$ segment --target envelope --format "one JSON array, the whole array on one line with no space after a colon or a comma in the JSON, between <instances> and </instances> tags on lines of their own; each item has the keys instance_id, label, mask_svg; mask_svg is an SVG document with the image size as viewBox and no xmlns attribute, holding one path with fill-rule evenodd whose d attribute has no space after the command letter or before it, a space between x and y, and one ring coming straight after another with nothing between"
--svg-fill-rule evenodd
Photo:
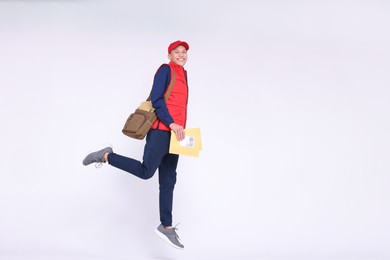
<instances>
[{"instance_id":1,"label":"envelope","mask_svg":"<svg viewBox=\"0 0 390 260\"><path fill-rule=\"evenodd\" d=\"M170 148L169 152L173 154L186 155L188 156L199 157L199 153L202 148L202 144L200 128L189 128L185 129L185 139L181 141L178 141L174 132L172 131L171 130Z\"/></svg>"}]
</instances>

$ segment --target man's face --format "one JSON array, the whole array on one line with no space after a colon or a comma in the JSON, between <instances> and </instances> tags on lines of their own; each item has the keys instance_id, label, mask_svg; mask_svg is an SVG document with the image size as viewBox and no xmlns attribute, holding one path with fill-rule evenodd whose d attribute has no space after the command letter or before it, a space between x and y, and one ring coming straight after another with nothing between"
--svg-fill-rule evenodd
<instances>
[{"instance_id":1,"label":"man's face","mask_svg":"<svg viewBox=\"0 0 390 260\"><path fill-rule=\"evenodd\" d=\"M171 51L172 52L168 55L168 59L177 64L181 66L184 66L187 60L187 51L185 47L181 45L178 46L178 47Z\"/></svg>"}]
</instances>

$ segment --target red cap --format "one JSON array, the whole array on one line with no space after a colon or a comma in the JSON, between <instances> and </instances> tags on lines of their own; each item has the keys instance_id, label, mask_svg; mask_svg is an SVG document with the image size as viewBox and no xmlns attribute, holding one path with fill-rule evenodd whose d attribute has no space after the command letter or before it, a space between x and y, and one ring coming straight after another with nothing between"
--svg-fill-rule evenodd
<instances>
[{"instance_id":1,"label":"red cap","mask_svg":"<svg viewBox=\"0 0 390 260\"><path fill-rule=\"evenodd\" d=\"M178 40L180 41L176 41L170 44L168 48L168 54L170 54L172 50L173 50L179 46L181 45L185 47L187 51L188 49L189 51L189 47L188 43Z\"/></svg>"}]
</instances>

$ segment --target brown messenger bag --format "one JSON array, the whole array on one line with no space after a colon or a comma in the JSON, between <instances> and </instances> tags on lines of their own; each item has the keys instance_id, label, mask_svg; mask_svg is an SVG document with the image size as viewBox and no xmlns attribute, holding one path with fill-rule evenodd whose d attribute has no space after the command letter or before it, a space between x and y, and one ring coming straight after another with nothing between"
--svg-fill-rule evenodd
<instances>
[{"instance_id":1,"label":"brown messenger bag","mask_svg":"<svg viewBox=\"0 0 390 260\"><path fill-rule=\"evenodd\" d=\"M144 139L153 124L157 118L157 115L152 105L151 100L151 91L150 94L146 101L142 102L140 106L128 117L122 130L122 133L132 138L140 140ZM165 103L169 97L176 80L176 72L174 71L169 85L164 97Z\"/></svg>"}]
</instances>

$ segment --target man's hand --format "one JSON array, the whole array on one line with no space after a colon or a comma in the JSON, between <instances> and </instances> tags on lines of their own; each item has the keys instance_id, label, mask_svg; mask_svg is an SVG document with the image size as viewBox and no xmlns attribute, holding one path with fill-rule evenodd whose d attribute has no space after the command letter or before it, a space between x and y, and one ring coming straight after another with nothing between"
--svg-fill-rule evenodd
<instances>
[{"instance_id":1,"label":"man's hand","mask_svg":"<svg viewBox=\"0 0 390 260\"><path fill-rule=\"evenodd\" d=\"M183 140L185 136L185 132L183 127L175 123L173 123L168 126L170 127L172 131L174 131L175 134L178 141L182 141Z\"/></svg>"}]
</instances>

